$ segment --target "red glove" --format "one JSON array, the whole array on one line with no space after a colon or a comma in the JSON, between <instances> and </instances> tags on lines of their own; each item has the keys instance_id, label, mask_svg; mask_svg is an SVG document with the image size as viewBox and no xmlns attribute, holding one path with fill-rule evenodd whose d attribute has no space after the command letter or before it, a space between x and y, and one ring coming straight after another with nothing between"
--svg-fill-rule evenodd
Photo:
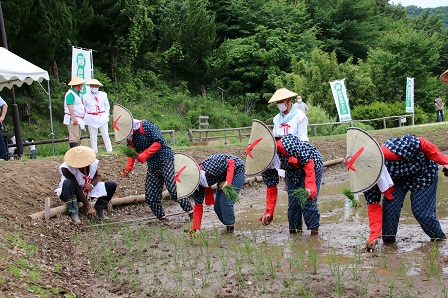
<instances>
[{"instance_id":1,"label":"red glove","mask_svg":"<svg viewBox=\"0 0 448 298\"><path fill-rule=\"evenodd\" d=\"M153 144L141 153L139 154L137 158L138 162L142 163L146 161L149 157L151 155L155 153L161 148L161 144L158 142L154 142Z\"/></svg>"},{"instance_id":2,"label":"red glove","mask_svg":"<svg viewBox=\"0 0 448 298\"><path fill-rule=\"evenodd\" d=\"M210 205L214 205L214 196L213 191L211 187L205 187L205 204L209 206Z\"/></svg>"},{"instance_id":3,"label":"red glove","mask_svg":"<svg viewBox=\"0 0 448 298\"><path fill-rule=\"evenodd\" d=\"M125 167L122 171L122 173L123 177L127 177L128 173L132 171L133 170L134 162L135 164L135 159L131 157L128 157L126 166Z\"/></svg>"},{"instance_id":4,"label":"red glove","mask_svg":"<svg viewBox=\"0 0 448 298\"><path fill-rule=\"evenodd\" d=\"M377 203L373 203L368 205L369 226L371 230L368 240L366 244L366 247L368 251L373 251L378 241L377 239L381 236L382 222L382 208L381 204Z\"/></svg>"},{"instance_id":5,"label":"red glove","mask_svg":"<svg viewBox=\"0 0 448 298\"><path fill-rule=\"evenodd\" d=\"M260 220L261 221L263 225L268 225L272 222L278 194L277 186L271 186L266 189L266 210L263 216Z\"/></svg>"},{"instance_id":6,"label":"red glove","mask_svg":"<svg viewBox=\"0 0 448 298\"><path fill-rule=\"evenodd\" d=\"M425 139L421 137L419 137L420 142L420 146L419 151L424 152L425 156L441 165L447 165L448 163L448 159L437 147L437 146Z\"/></svg>"},{"instance_id":7,"label":"red glove","mask_svg":"<svg viewBox=\"0 0 448 298\"><path fill-rule=\"evenodd\" d=\"M195 231L200 230L201 226L202 219L203 213L203 204L195 204L193 207L193 216L192 231Z\"/></svg>"},{"instance_id":8,"label":"red glove","mask_svg":"<svg viewBox=\"0 0 448 298\"><path fill-rule=\"evenodd\" d=\"M227 160L228 166L227 165L226 180L227 184L230 185L232 184L232 182L234 174L235 161L231 158Z\"/></svg>"},{"instance_id":9,"label":"red glove","mask_svg":"<svg viewBox=\"0 0 448 298\"><path fill-rule=\"evenodd\" d=\"M305 172L305 188L309 190L310 194L309 198L314 199L317 195L316 177L314 167L314 162L312 159L308 159L310 160L305 164L304 168Z\"/></svg>"},{"instance_id":10,"label":"red glove","mask_svg":"<svg viewBox=\"0 0 448 298\"><path fill-rule=\"evenodd\" d=\"M297 158L293 156L289 156L288 161L290 163L296 168L299 168L300 164Z\"/></svg>"}]
</instances>

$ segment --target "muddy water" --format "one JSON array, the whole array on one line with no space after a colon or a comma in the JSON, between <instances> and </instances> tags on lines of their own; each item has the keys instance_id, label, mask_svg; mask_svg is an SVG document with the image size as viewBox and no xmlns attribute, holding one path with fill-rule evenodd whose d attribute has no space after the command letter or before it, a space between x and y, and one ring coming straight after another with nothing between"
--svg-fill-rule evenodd
<instances>
[{"instance_id":1,"label":"muddy water","mask_svg":"<svg viewBox=\"0 0 448 298\"><path fill-rule=\"evenodd\" d=\"M268 227L263 227L260 223L260 218L264 211L265 197L245 198L235 206L237 220L234 237L245 236L252 238L264 249L270 249L274 251L282 251L286 259L295 251L303 251L313 247L320 257L320 262L330 262L336 255L339 262L349 264L353 263L354 258L370 258L372 254L367 254L362 252L369 233L367 211L363 196L359 194L359 201L362 207L354 208L342 193L342 189L349 186L348 182L338 184L324 185L321 189L319 196L319 208L321 215L321 224L318 237L311 237L309 231L305 231L299 236L290 236L287 217L287 195L282 184L279 188L279 196L275 212L274 220ZM413 217L410 207L409 194L402 209L397 238L397 243L385 245L380 240L376 253L387 259L399 256L402 262L406 264L408 275L418 275L421 270L429 266L431 255L436 248L438 256L445 259L448 255L448 241L432 243ZM437 214L445 232L448 236L448 177L440 176L437 197ZM222 225L214 214L205 221L210 225L221 229ZM448 268L441 267L441 273L448 274Z\"/></svg>"}]
</instances>

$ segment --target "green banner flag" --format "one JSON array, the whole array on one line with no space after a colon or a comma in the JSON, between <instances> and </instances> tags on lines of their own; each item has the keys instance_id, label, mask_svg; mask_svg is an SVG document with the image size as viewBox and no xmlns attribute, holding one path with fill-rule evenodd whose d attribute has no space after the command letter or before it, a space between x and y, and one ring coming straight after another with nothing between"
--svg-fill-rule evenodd
<instances>
[{"instance_id":1,"label":"green banner flag","mask_svg":"<svg viewBox=\"0 0 448 298\"><path fill-rule=\"evenodd\" d=\"M344 79L340 80L339 80L331 82L330 83L331 88L337 109L340 121L348 121L352 120L351 117L349 104L346 90L344 81L346 80Z\"/></svg>"},{"instance_id":2,"label":"green banner flag","mask_svg":"<svg viewBox=\"0 0 448 298\"><path fill-rule=\"evenodd\" d=\"M414 111L414 78L411 78L407 77L406 88L406 110L404 110L408 113L413 113Z\"/></svg>"}]
</instances>

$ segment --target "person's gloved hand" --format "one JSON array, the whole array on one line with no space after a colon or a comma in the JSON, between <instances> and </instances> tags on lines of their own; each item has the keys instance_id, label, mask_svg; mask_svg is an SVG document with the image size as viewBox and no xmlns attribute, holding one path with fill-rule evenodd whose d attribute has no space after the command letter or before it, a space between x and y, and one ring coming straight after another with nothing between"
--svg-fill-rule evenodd
<instances>
[{"instance_id":1,"label":"person's gloved hand","mask_svg":"<svg viewBox=\"0 0 448 298\"><path fill-rule=\"evenodd\" d=\"M261 219L262 224L265 226L269 225L272 222L273 218L272 214L264 214Z\"/></svg>"},{"instance_id":2,"label":"person's gloved hand","mask_svg":"<svg viewBox=\"0 0 448 298\"><path fill-rule=\"evenodd\" d=\"M305 189L307 192L307 199L309 200L313 200L313 193L310 189L306 188Z\"/></svg>"},{"instance_id":3,"label":"person's gloved hand","mask_svg":"<svg viewBox=\"0 0 448 298\"><path fill-rule=\"evenodd\" d=\"M227 186L232 184L228 184L227 181L223 181L225 182L222 182L218 184L218 188L222 190L223 189Z\"/></svg>"},{"instance_id":4,"label":"person's gloved hand","mask_svg":"<svg viewBox=\"0 0 448 298\"><path fill-rule=\"evenodd\" d=\"M137 161L141 163L143 163L149 158L150 154L147 153L149 152L143 151L142 153L138 154Z\"/></svg>"},{"instance_id":5,"label":"person's gloved hand","mask_svg":"<svg viewBox=\"0 0 448 298\"><path fill-rule=\"evenodd\" d=\"M442 170L445 177L446 175L448 178L448 165L444 165Z\"/></svg>"},{"instance_id":6,"label":"person's gloved hand","mask_svg":"<svg viewBox=\"0 0 448 298\"><path fill-rule=\"evenodd\" d=\"M368 241L366 242L366 246L365 248L367 252L374 252L375 248L378 243L378 239L374 239L373 241Z\"/></svg>"},{"instance_id":7,"label":"person's gloved hand","mask_svg":"<svg viewBox=\"0 0 448 298\"><path fill-rule=\"evenodd\" d=\"M86 212L88 216L90 216L97 217L97 213L95 209L89 204L86 207Z\"/></svg>"},{"instance_id":8,"label":"person's gloved hand","mask_svg":"<svg viewBox=\"0 0 448 298\"><path fill-rule=\"evenodd\" d=\"M127 161L127 165L125 167L122 171L122 173L123 177L127 177L128 173L132 171L133 170L134 162L135 164L135 159L131 157L128 157Z\"/></svg>"}]
</instances>

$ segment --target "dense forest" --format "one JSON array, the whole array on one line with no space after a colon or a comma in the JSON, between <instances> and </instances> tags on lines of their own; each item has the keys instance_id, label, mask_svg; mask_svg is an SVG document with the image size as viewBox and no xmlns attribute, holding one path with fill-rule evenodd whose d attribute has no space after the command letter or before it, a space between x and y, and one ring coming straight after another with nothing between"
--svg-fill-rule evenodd
<instances>
[{"instance_id":1,"label":"dense forest","mask_svg":"<svg viewBox=\"0 0 448 298\"><path fill-rule=\"evenodd\" d=\"M268 105L267 101L278 88L285 87L300 94L311 108L309 116L311 124L338 120L329 82L345 78L353 119L365 119L404 114L406 77L415 77L415 123L433 122L435 118L433 98L437 94L448 100L448 85L437 78L448 68L448 6L435 9L395 6L384 0L169 0L10 0L1 2L9 50L49 72L53 114L57 137L65 137L66 129L62 126L63 100L71 74L71 52L73 46L93 50L94 77L100 80L112 103L120 103L130 108L136 118L145 118L153 121L162 129L186 130L197 127L199 115L210 115L210 128L221 128L225 120L227 127L249 126L253 117L267 121L276 113L276 107ZM38 139L48 139L48 132L42 129L41 121L48 121L48 97L37 84L15 88L15 97L20 110L21 124L24 130ZM7 102L11 103L11 90L3 89L0 94ZM5 123L11 129L12 121L10 112Z\"/></svg>"}]
</instances>

